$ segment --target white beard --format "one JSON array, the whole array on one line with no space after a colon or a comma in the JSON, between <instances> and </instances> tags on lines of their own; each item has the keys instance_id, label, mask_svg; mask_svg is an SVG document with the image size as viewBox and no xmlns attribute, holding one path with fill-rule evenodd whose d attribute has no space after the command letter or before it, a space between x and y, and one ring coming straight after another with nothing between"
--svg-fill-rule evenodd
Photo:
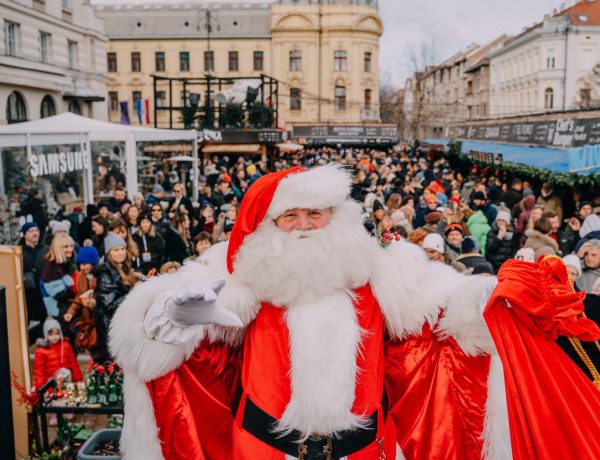
<instances>
[{"instance_id":1,"label":"white beard","mask_svg":"<svg viewBox=\"0 0 600 460\"><path fill-rule=\"evenodd\" d=\"M287 432L296 429L305 434L315 432L330 433L359 426L364 423L363 414L353 414L351 410L355 397L356 376L359 371L356 362L362 333L357 320L352 290L367 283L371 275L374 250L378 250L378 243L368 235L362 224L362 211L356 203L348 201L335 209L329 225L320 230L286 233L278 229L271 220L262 223L259 229L245 241L234 264L234 276L251 289L257 299L285 308L285 319L290 336L291 398L277 427L278 431Z\"/></svg>"},{"instance_id":2,"label":"white beard","mask_svg":"<svg viewBox=\"0 0 600 460\"><path fill-rule=\"evenodd\" d=\"M271 302L275 305L286 306L300 301L307 302L341 290L351 290L366 284L370 277L374 249L378 249L376 241L368 235L362 224L362 211L359 205L348 201L334 210L329 224L323 229L300 232L296 231L288 233L280 231L271 220L264 221L257 230L246 239L235 260L234 273L237 278L251 288L259 300Z\"/></svg>"}]
</instances>

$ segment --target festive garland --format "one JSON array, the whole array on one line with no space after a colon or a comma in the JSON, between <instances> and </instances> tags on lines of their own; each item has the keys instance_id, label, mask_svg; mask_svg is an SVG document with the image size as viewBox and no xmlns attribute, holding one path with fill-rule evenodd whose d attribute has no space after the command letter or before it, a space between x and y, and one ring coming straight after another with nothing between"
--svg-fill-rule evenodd
<instances>
[{"instance_id":1,"label":"festive garland","mask_svg":"<svg viewBox=\"0 0 600 460\"><path fill-rule=\"evenodd\" d=\"M551 183L555 185L572 187L576 185L600 186L600 173L591 173L587 175L582 175L575 173L559 173L538 167L521 164L519 163L505 162L498 164L475 160L462 152L462 142L450 142L447 149L449 153L458 155L459 159L463 161L478 165L479 167L493 169L499 172L507 171L515 176L524 177L535 178L542 181Z\"/></svg>"}]
</instances>

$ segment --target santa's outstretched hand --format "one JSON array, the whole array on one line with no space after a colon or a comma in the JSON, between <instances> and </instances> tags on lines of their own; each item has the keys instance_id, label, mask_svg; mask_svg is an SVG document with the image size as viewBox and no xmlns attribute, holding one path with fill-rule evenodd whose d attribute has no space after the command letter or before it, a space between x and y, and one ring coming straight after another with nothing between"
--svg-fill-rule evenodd
<instances>
[{"instance_id":1,"label":"santa's outstretched hand","mask_svg":"<svg viewBox=\"0 0 600 460\"><path fill-rule=\"evenodd\" d=\"M169 344L181 344L187 342L197 331L197 326L208 325L219 325L229 327L244 327L238 316L224 308L218 300L218 293L225 284L225 278L219 278L210 285L204 285L192 286L180 291L172 290L159 294L149 309L144 321L145 330L148 336Z\"/></svg>"}]
</instances>

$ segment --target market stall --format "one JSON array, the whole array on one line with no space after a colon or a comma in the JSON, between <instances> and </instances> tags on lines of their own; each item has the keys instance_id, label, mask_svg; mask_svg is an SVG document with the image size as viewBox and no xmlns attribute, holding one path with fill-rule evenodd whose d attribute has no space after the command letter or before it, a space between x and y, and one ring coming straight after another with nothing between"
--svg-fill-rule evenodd
<instances>
[{"instance_id":1,"label":"market stall","mask_svg":"<svg viewBox=\"0 0 600 460\"><path fill-rule=\"evenodd\" d=\"M61 209L67 212L77 206L99 201L104 195L109 195L117 185L123 185L132 197L140 188L140 175L144 174L142 191L152 187L156 178L155 172L162 168L163 157L171 157L180 153L183 147L190 159L192 167L187 169L190 183L197 184L198 159L197 134L195 130L169 130L116 124L95 120L70 113L65 113L43 119L0 127L0 146L2 150L2 160L0 164L0 194L4 200L0 205L0 220L8 222L0 241L14 241L16 229L19 225L17 217L20 212L20 205L27 197L29 191L36 188L48 214L52 215ZM158 155L149 155L145 152L158 147L162 153ZM197 198L197 186L192 186L193 198Z\"/></svg>"}]
</instances>

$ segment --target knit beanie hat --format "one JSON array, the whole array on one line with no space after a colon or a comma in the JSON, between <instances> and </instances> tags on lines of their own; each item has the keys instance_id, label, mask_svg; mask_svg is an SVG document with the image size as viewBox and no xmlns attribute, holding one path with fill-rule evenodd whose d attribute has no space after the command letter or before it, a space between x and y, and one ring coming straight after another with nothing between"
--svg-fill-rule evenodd
<instances>
[{"instance_id":1,"label":"knit beanie hat","mask_svg":"<svg viewBox=\"0 0 600 460\"><path fill-rule=\"evenodd\" d=\"M70 229L71 226L71 222L66 220L61 221L51 220L48 225L51 229L52 235L54 235L58 232L62 231L68 233Z\"/></svg>"},{"instance_id":2,"label":"knit beanie hat","mask_svg":"<svg viewBox=\"0 0 600 460\"><path fill-rule=\"evenodd\" d=\"M44 337L47 341L49 331L53 329L58 329L59 332L62 340L62 330L60 325L58 321L52 317L48 317L45 321L43 325L43 331Z\"/></svg>"},{"instance_id":3,"label":"knit beanie hat","mask_svg":"<svg viewBox=\"0 0 600 460\"><path fill-rule=\"evenodd\" d=\"M581 276L582 270L582 268L581 261L577 255L573 254L570 254L562 258L565 265L566 266L572 266L576 268L578 273L578 276Z\"/></svg>"},{"instance_id":4,"label":"knit beanie hat","mask_svg":"<svg viewBox=\"0 0 600 460\"><path fill-rule=\"evenodd\" d=\"M164 188L159 184L155 184L152 189L152 192L150 193L154 194L164 192Z\"/></svg>"},{"instance_id":5,"label":"knit beanie hat","mask_svg":"<svg viewBox=\"0 0 600 460\"><path fill-rule=\"evenodd\" d=\"M501 220L505 221L508 225L511 225L512 220L511 218L511 214L507 211L505 211L501 210L503 211L498 211L496 218L496 221Z\"/></svg>"},{"instance_id":6,"label":"knit beanie hat","mask_svg":"<svg viewBox=\"0 0 600 460\"><path fill-rule=\"evenodd\" d=\"M109 232L107 237L104 240L104 244L105 252L106 256L111 250L115 248L120 247L126 248L127 245L124 239L112 232Z\"/></svg>"},{"instance_id":7,"label":"knit beanie hat","mask_svg":"<svg viewBox=\"0 0 600 460\"><path fill-rule=\"evenodd\" d=\"M99 261L99 255L97 249L94 247L85 246L81 247L76 257L76 264L89 263L95 266Z\"/></svg>"},{"instance_id":8,"label":"knit beanie hat","mask_svg":"<svg viewBox=\"0 0 600 460\"><path fill-rule=\"evenodd\" d=\"M33 228L39 229L39 226L34 222L27 222L21 226L21 232L24 236L31 228Z\"/></svg>"},{"instance_id":9,"label":"knit beanie hat","mask_svg":"<svg viewBox=\"0 0 600 460\"><path fill-rule=\"evenodd\" d=\"M466 236L461 243L461 253L478 253L479 251L479 243L476 239L471 236Z\"/></svg>"},{"instance_id":10,"label":"knit beanie hat","mask_svg":"<svg viewBox=\"0 0 600 460\"><path fill-rule=\"evenodd\" d=\"M445 249L444 241L441 235L434 233L430 233L424 238L423 243L423 249L429 249L434 250L441 253L444 253Z\"/></svg>"}]
</instances>

